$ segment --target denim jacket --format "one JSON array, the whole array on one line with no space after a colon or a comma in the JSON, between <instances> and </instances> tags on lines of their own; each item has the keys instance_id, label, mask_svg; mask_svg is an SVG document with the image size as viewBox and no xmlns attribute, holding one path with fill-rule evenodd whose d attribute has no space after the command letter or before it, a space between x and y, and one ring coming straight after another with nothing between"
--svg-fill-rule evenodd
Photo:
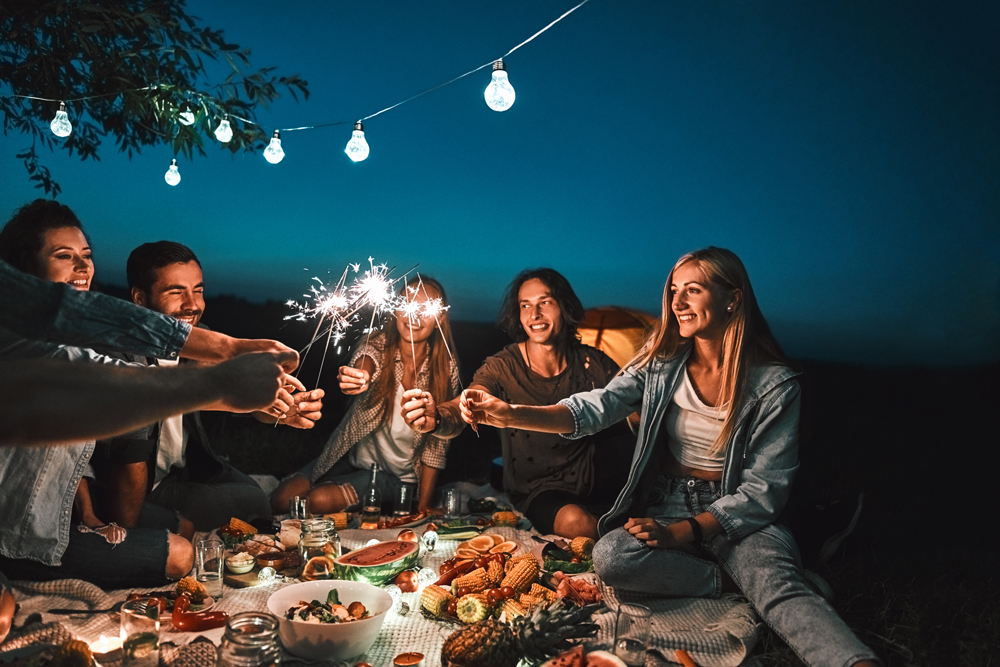
<instances>
[{"instance_id":1,"label":"denim jacket","mask_svg":"<svg viewBox=\"0 0 1000 667\"><path fill-rule=\"evenodd\" d=\"M728 539L736 540L776 521L787 502L791 483L798 468L798 442L800 395L797 373L782 365L766 365L750 369L745 400L726 448L720 497L708 509L724 528ZM559 402L569 408L575 423L574 432L566 437L577 438L589 435L623 419L642 406L637 442L628 479L611 510L598 521L601 535L623 523L627 513L645 510L643 493L659 470L649 464L654 455L664 416L674 392L678 388L690 350L688 346L670 358L656 359L642 369L626 369L604 388L578 394Z\"/></svg>"}]
</instances>

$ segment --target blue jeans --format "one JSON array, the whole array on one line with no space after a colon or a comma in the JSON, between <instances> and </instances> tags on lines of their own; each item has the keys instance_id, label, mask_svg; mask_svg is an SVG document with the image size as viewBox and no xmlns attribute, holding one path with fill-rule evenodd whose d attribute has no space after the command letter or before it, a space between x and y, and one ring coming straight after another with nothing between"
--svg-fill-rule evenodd
<instances>
[{"instance_id":1,"label":"blue jeans","mask_svg":"<svg viewBox=\"0 0 1000 667\"><path fill-rule=\"evenodd\" d=\"M715 597L721 593L721 567L729 574L763 619L796 653L808 665L846 667L862 659L877 660L872 651L860 641L826 601L814 592L803 576L797 547L790 533L781 524L771 524L737 541L729 541L723 533L707 539L700 545L688 544L676 549L652 549L622 529L613 529L598 541L593 553L595 570L604 582L618 588L656 593L666 596ZM657 480L646 514L663 524L670 524L704 512L720 495L718 484L692 478L686 479L661 475Z\"/></svg>"},{"instance_id":2,"label":"blue jeans","mask_svg":"<svg viewBox=\"0 0 1000 667\"><path fill-rule=\"evenodd\" d=\"M324 483L334 483L340 485L349 485L353 487L359 500L357 504L347 508L346 511L359 511L367 489L371 470L355 468L350 462L348 456L344 456L313 484L314 487ZM388 507L392 511L394 499L398 496L400 487L406 484L416 487L416 483L405 483L389 471L380 468L377 478L377 482L381 496L383 506ZM297 472L310 480L316 460L313 460Z\"/></svg>"}]
</instances>

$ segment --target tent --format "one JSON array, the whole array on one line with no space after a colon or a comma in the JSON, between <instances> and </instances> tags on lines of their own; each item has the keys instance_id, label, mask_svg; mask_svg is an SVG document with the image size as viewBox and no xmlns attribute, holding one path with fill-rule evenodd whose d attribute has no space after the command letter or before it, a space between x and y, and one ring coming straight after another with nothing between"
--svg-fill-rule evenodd
<instances>
[{"instance_id":1,"label":"tent","mask_svg":"<svg viewBox=\"0 0 1000 667\"><path fill-rule=\"evenodd\" d=\"M607 306L587 310L583 319L578 328L582 342L602 350L621 366L631 359L642 346L647 336L659 318L644 312L617 306Z\"/></svg>"}]
</instances>

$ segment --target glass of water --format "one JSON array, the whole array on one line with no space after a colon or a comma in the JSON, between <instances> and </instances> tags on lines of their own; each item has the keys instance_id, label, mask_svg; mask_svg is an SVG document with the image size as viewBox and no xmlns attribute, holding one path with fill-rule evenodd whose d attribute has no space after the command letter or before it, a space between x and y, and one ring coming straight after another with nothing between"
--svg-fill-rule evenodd
<instances>
[{"instance_id":1,"label":"glass of water","mask_svg":"<svg viewBox=\"0 0 1000 667\"><path fill-rule=\"evenodd\" d=\"M198 542L196 554L197 578L205 587L209 595L217 600L223 596L223 571L225 556L225 547L222 541L215 539L208 539Z\"/></svg>"},{"instance_id":2,"label":"glass of water","mask_svg":"<svg viewBox=\"0 0 1000 667\"><path fill-rule=\"evenodd\" d=\"M648 607L636 604L622 604L619 608L617 615L614 641L615 655L631 667L640 667L645 665L647 645L650 633L651 611Z\"/></svg>"},{"instance_id":3,"label":"glass of water","mask_svg":"<svg viewBox=\"0 0 1000 667\"><path fill-rule=\"evenodd\" d=\"M140 598L123 603L121 608L120 619L120 634L123 644L123 664L132 667L156 667L159 662L159 605L151 598Z\"/></svg>"}]
</instances>

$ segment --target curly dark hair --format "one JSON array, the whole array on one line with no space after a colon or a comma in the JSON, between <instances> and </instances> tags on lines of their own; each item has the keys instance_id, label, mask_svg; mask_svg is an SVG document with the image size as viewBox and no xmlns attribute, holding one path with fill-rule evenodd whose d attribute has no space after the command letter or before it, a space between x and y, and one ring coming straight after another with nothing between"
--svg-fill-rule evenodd
<instances>
[{"instance_id":1,"label":"curly dark hair","mask_svg":"<svg viewBox=\"0 0 1000 667\"><path fill-rule=\"evenodd\" d=\"M129 288L137 288L147 295L151 294L153 286L158 276L158 271L173 263L186 263L193 261L201 267L199 260L190 248L182 244L166 240L142 244L133 250L127 259L126 272Z\"/></svg>"},{"instance_id":2,"label":"curly dark hair","mask_svg":"<svg viewBox=\"0 0 1000 667\"><path fill-rule=\"evenodd\" d=\"M44 246L46 231L68 227L79 228L89 243L89 239L81 223L73 211L67 206L52 200L37 199L32 202L17 209L11 218L0 231L0 259L21 271L32 275L41 276L42 272L38 257Z\"/></svg>"},{"instance_id":3,"label":"curly dark hair","mask_svg":"<svg viewBox=\"0 0 1000 667\"><path fill-rule=\"evenodd\" d=\"M568 281L562 274L551 268L525 269L514 278L505 291L498 317L498 326L516 342L522 342L528 339L520 320L519 290L524 283L533 279L538 279L550 289L553 297L560 308L563 325L556 342L559 348L568 349L571 345L579 343L578 325L584 319L584 308Z\"/></svg>"}]
</instances>

